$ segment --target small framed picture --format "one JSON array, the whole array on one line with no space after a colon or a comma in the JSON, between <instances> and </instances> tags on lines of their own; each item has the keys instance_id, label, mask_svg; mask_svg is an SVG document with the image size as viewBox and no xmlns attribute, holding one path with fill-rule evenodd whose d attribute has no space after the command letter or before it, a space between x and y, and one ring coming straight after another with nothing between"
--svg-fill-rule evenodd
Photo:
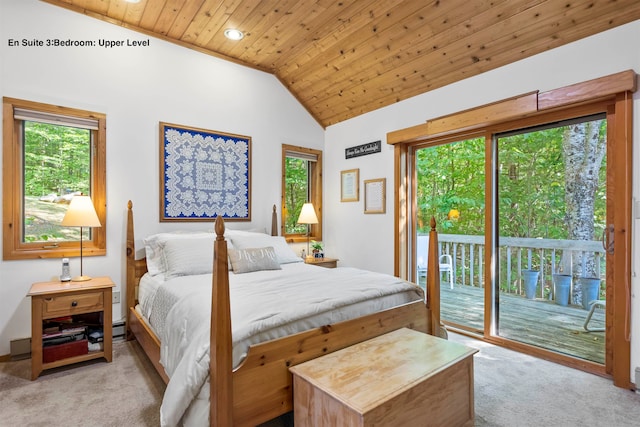
<instances>
[{"instance_id":1,"label":"small framed picture","mask_svg":"<svg viewBox=\"0 0 640 427\"><path fill-rule=\"evenodd\" d=\"M341 202L353 202L359 200L359 169L353 169L341 171Z\"/></svg>"},{"instance_id":2,"label":"small framed picture","mask_svg":"<svg viewBox=\"0 0 640 427\"><path fill-rule=\"evenodd\" d=\"M364 180L364 189L365 193L364 198L364 213L369 214L373 214L386 213L386 178L381 178L377 179Z\"/></svg>"}]
</instances>

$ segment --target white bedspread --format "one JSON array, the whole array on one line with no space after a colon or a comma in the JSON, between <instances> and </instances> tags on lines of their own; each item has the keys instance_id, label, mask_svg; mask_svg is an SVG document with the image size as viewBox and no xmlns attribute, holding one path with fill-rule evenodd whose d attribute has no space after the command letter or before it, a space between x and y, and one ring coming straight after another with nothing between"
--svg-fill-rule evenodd
<instances>
[{"instance_id":1,"label":"white bedspread","mask_svg":"<svg viewBox=\"0 0 640 427\"><path fill-rule=\"evenodd\" d=\"M302 263L282 264L282 270L262 271L237 275L230 272L230 290L234 367L240 363L250 345L320 326L354 318L419 299L424 297L421 288L389 275L349 268L327 269ZM199 417L208 416L208 409L194 407L208 404L209 341L210 329L211 274L175 278L159 286L153 297L159 304L150 315L157 320L153 326L161 340L161 362L170 378L163 400L161 411L161 421L164 426L199 424L206 421Z\"/></svg>"}]
</instances>

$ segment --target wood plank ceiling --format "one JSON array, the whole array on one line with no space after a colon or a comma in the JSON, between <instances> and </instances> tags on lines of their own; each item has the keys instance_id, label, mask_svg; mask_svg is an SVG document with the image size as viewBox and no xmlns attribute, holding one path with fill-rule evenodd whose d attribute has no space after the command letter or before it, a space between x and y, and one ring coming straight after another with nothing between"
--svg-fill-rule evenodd
<instances>
[{"instance_id":1,"label":"wood plank ceiling","mask_svg":"<svg viewBox=\"0 0 640 427\"><path fill-rule=\"evenodd\" d=\"M122 0L42 0L69 9L190 48L274 74L321 124L325 127L376 109L635 20L640 19L640 0L356 0L352 1L302 0L142 0L137 4ZM222 33L226 28L237 28L246 34L241 41L228 41Z\"/></svg>"}]
</instances>

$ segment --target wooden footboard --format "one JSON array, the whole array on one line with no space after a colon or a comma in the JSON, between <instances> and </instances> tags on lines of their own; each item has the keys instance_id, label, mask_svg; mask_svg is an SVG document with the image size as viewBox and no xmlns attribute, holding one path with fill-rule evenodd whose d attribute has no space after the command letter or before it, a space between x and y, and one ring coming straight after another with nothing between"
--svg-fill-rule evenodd
<instances>
[{"instance_id":1,"label":"wooden footboard","mask_svg":"<svg viewBox=\"0 0 640 427\"><path fill-rule=\"evenodd\" d=\"M360 318L329 325L250 347L247 358L243 362L233 373L233 426L254 426L293 410L292 374L288 371L290 367L403 327L407 327L426 333L430 330L430 321L423 302L418 301Z\"/></svg>"},{"instance_id":2,"label":"wooden footboard","mask_svg":"<svg viewBox=\"0 0 640 427\"><path fill-rule=\"evenodd\" d=\"M426 301L417 301L360 318L314 329L279 339L251 346L243 363L232 372L232 350L227 249L227 243L224 238L224 221L219 217L215 223L216 238L214 244L214 266L212 300L210 363L210 424L220 426L252 426L269 420L293 409L292 377L289 367L403 327L407 327L440 336L438 250L434 219L431 227ZM136 260L132 205L129 200L128 206L126 255L127 259L127 337L138 340L155 367L166 383L168 378L159 362L161 343L135 309L137 303L136 290L141 276L147 271L145 259ZM272 230L277 230L274 205L272 223Z\"/></svg>"}]
</instances>

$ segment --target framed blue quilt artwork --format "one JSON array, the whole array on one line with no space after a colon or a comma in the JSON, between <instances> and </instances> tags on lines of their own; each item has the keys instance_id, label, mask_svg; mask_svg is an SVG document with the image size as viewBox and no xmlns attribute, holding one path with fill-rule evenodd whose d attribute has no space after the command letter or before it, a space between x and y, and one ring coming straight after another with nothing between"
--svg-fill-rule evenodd
<instances>
[{"instance_id":1,"label":"framed blue quilt artwork","mask_svg":"<svg viewBox=\"0 0 640 427\"><path fill-rule=\"evenodd\" d=\"M160 221L211 221L219 215L226 220L251 221L250 165L251 157L251 137L176 125L160 122Z\"/></svg>"}]
</instances>

